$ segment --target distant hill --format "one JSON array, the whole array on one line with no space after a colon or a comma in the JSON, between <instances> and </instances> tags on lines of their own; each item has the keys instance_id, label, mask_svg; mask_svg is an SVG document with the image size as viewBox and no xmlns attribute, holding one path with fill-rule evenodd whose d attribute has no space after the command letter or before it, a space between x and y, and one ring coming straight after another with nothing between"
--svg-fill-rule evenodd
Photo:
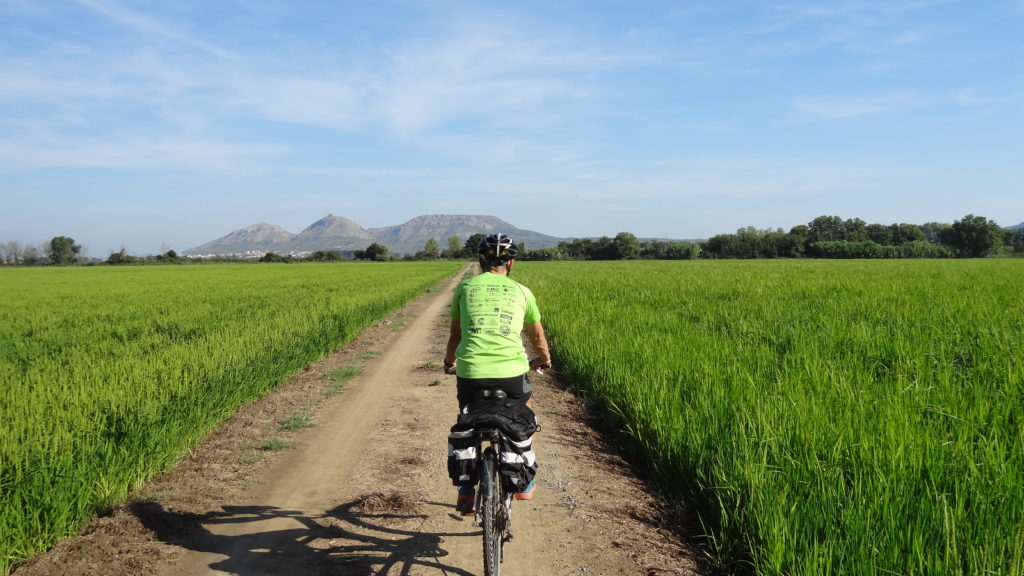
<instances>
[{"instance_id":1,"label":"distant hill","mask_svg":"<svg viewBox=\"0 0 1024 576\"><path fill-rule=\"evenodd\" d=\"M556 245L565 239L518 228L494 216L468 215L427 215L416 217L401 225L367 229L351 220L330 214L305 228L301 233L294 234L276 225L261 223L237 230L183 253L190 255L225 255L249 252L272 251L282 254L326 250L351 251L364 249L374 242L386 245L393 254L412 254L423 249L426 242L433 237L442 249L446 249L448 237L457 236L463 244L473 234L499 232L507 233L518 243L525 243L529 249Z\"/></svg>"},{"instance_id":2,"label":"distant hill","mask_svg":"<svg viewBox=\"0 0 1024 576\"><path fill-rule=\"evenodd\" d=\"M1021 223L1013 226L1006 227L1006 229L1024 229L1024 222Z\"/></svg>"}]
</instances>

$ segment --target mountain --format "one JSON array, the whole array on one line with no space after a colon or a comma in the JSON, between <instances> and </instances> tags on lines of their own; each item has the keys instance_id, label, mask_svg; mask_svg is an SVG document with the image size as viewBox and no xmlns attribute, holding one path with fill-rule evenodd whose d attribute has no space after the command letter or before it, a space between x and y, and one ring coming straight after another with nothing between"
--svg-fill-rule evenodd
<instances>
[{"instance_id":1,"label":"mountain","mask_svg":"<svg viewBox=\"0 0 1024 576\"><path fill-rule=\"evenodd\" d=\"M291 245L295 235L281 227L262 222L257 224L232 232L223 237L187 251L186 254L219 254L222 247L231 247L230 252L237 253L256 250L275 251Z\"/></svg>"},{"instance_id":2,"label":"mountain","mask_svg":"<svg viewBox=\"0 0 1024 576\"><path fill-rule=\"evenodd\" d=\"M518 228L494 216L466 215L426 215L417 217L399 225L367 229L351 220L330 214L310 225L298 234L293 234L278 226L262 223L238 230L185 252L190 255L224 255L272 251L283 254L324 250L352 251L363 249L375 242L386 245L393 254L412 254L423 249L429 239L434 238L442 249L447 248L447 239L455 235L463 244L470 236L480 233L505 232L518 243L524 243L529 249L556 245L565 239Z\"/></svg>"},{"instance_id":3,"label":"mountain","mask_svg":"<svg viewBox=\"0 0 1024 576\"><path fill-rule=\"evenodd\" d=\"M369 229L376 241L387 246L393 253L414 253L423 249L425 242L431 238L436 239L443 250L447 247L447 238L454 236L459 237L462 242L474 234L484 233L502 232L512 237L516 243L525 243L527 247L534 248L557 245L562 239L518 228L494 216L464 215L427 215L414 218L401 225Z\"/></svg>"},{"instance_id":4,"label":"mountain","mask_svg":"<svg viewBox=\"0 0 1024 576\"><path fill-rule=\"evenodd\" d=\"M341 250L354 250L364 248L373 242L373 236L361 226L352 220L330 214L315 222L294 237L290 251Z\"/></svg>"},{"instance_id":5,"label":"mountain","mask_svg":"<svg viewBox=\"0 0 1024 576\"><path fill-rule=\"evenodd\" d=\"M1010 230L1020 229L1024 229L1024 222L1023 222L1019 224L1018 225L1006 227L1006 229L1012 229Z\"/></svg>"}]
</instances>

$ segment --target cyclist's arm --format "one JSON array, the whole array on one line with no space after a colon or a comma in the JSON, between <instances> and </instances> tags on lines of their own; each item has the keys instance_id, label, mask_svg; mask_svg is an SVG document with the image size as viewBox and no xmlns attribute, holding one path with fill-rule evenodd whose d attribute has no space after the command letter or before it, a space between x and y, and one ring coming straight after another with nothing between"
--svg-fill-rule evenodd
<instances>
[{"instance_id":1,"label":"cyclist's arm","mask_svg":"<svg viewBox=\"0 0 1024 576\"><path fill-rule=\"evenodd\" d=\"M454 368L456 361L456 351L458 346L461 341L461 324L459 318L452 318L450 326L450 333L445 355L444 360L444 366L445 372L449 372Z\"/></svg>"},{"instance_id":2,"label":"cyclist's arm","mask_svg":"<svg viewBox=\"0 0 1024 576\"><path fill-rule=\"evenodd\" d=\"M536 357L530 361L530 368L535 369L539 367L550 367L551 362L551 358L546 338L542 324L540 321L531 323L524 323L524 329Z\"/></svg>"}]
</instances>

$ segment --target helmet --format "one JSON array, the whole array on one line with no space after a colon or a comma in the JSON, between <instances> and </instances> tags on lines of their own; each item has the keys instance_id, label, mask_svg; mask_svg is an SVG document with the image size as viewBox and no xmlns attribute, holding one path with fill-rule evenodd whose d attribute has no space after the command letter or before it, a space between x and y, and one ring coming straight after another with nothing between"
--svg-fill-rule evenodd
<instances>
[{"instance_id":1,"label":"helmet","mask_svg":"<svg viewBox=\"0 0 1024 576\"><path fill-rule=\"evenodd\" d=\"M517 256L517 250L511 238L505 234L499 233L489 235L481 240L478 246L478 254L484 257L488 262L497 263L503 263L513 259Z\"/></svg>"}]
</instances>

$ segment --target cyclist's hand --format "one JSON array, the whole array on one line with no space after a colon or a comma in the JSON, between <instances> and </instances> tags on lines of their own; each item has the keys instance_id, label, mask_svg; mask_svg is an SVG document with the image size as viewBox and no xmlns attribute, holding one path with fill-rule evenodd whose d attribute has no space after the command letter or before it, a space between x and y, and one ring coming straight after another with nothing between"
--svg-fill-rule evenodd
<instances>
[{"instance_id":1,"label":"cyclist's hand","mask_svg":"<svg viewBox=\"0 0 1024 576\"><path fill-rule=\"evenodd\" d=\"M456 372L455 362L449 363L445 362L444 365L444 373L447 374L455 374Z\"/></svg>"},{"instance_id":2,"label":"cyclist's hand","mask_svg":"<svg viewBox=\"0 0 1024 576\"><path fill-rule=\"evenodd\" d=\"M535 370L539 374L543 374L543 371L551 368L551 364L550 361L543 361L539 358L531 359L529 363L530 369Z\"/></svg>"}]
</instances>

